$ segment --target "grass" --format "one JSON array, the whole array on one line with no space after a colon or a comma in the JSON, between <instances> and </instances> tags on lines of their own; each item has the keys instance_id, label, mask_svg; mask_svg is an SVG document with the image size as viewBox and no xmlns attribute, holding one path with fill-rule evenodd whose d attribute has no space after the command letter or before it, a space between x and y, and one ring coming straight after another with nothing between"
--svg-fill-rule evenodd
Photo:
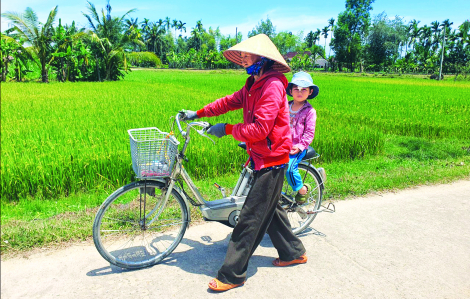
<instances>
[{"instance_id":1,"label":"grass","mask_svg":"<svg viewBox=\"0 0 470 299\"><path fill-rule=\"evenodd\" d=\"M157 70L131 72L123 81L95 83L86 82L41 84L33 83L2 83L1 146L1 189L2 254L47 245L90 238L92 221L98 206L115 189L134 180L130 158L127 129L154 126L170 131L169 117L181 109L198 109L209 102L239 89L247 77L239 71L189 71ZM389 190L430 183L440 183L470 177L470 83L419 79L337 75L316 73L313 81L320 86L320 94L312 103L318 114L316 135L313 145L322 156L318 162L326 170L329 177L325 197L332 200L384 190ZM206 198L214 199L221 195L212 185L215 181L225 187L234 185L247 154L236 146L237 141L226 137L217 141L216 145L196 135L188 152L189 162L185 165ZM212 123L221 122L237 123L241 118L241 110L208 120ZM198 219L200 213L194 208L193 218Z\"/></svg>"}]
</instances>

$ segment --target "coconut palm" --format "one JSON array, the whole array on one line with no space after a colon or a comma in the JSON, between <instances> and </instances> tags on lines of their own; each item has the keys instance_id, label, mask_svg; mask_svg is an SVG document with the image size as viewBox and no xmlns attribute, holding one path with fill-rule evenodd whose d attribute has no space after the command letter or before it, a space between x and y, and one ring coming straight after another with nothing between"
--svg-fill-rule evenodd
<instances>
[{"instance_id":1,"label":"coconut palm","mask_svg":"<svg viewBox=\"0 0 470 299\"><path fill-rule=\"evenodd\" d=\"M14 27L13 28L15 33L27 43L31 45L33 51L39 61L39 65L41 69L41 76L42 82L47 83L49 82L48 73L49 66L53 58L52 54L53 50L52 47L54 31L53 25L58 11L58 5L55 8L51 10L45 23L39 22L37 15L31 8L27 7L24 14L19 14L15 12L7 12L2 15L13 23Z\"/></svg>"},{"instance_id":2,"label":"coconut palm","mask_svg":"<svg viewBox=\"0 0 470 299\"><path fill-rule=\"evenodd\" d=\"M124 23L124 19L131 13L135 11L135 9L130 10L120 17L111 17L111 11L112 9L109 3L106 6L106 12L102 9L100 17L94 5L89 1L87 1L88 5L87 6L89 14L82 13L87 19L91 28L90 37L92 42L96 45L97 51L100 55L100 57L104 64L106 75L105 80L117 80L122 74L121 69L127 70L127 64L126 57L124 53L124 46L128 44L136 43L140 45L145 45L138 39L139 35L135 29L122 34Z\"/></svg>"},{"instance_id":3,"label":"coconut palm","mask_svg":"<svg viewBox=\"0 0 470 299\"><path fill-rule=\"evenodd\" d=\"M135 19L131 18L130 19L126 19L125 21L125 25L126 29L130 29L131 27L138 28L138 18Z\"/></svg>"}]
</instances>

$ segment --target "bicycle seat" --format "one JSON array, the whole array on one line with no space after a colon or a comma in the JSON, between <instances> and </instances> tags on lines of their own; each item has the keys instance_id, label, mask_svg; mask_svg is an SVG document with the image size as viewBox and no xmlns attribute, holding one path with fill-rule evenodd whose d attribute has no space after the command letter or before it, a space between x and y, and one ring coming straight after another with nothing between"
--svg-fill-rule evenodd
<instances>
[{"instance_id":1,"label":"bicycle seat","mask_svg":"<svg viewBox=\"0 0 470 299\"><path fill-rule=\"evenodd\" d=\"M241 142L237 145L240 147L244 149L245 151L246 149L246 143L245 142Z\"/></svg>"},{"instance_id":2,"label":"bicycle seat","mask_svg":"<svg viewBox=\"0 0 470 299\"><path fill-rule=\"evenodd\" d=\"M318 155L315 150L315 149L309 146L307 149L307 153L306 154L303 158L302 160L308 160L314 158Z\"/></svg>"}]
</instances>

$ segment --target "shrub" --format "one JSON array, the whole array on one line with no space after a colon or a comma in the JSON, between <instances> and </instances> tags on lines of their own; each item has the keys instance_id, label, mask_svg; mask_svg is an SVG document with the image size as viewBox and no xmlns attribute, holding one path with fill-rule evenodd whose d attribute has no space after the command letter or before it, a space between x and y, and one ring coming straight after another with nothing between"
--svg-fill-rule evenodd
<instances>
[{"instance_id":1,"label":"shrub","mask_svg":"<svg viewBox=\"0 0 470 299\"><path fill-rule=\"evenodd\" d=\"M162 63L155 53L151 52L132 52L127 54L128 63L133 66L140 67L161 67Z\"/></svg>"}]
</instances>

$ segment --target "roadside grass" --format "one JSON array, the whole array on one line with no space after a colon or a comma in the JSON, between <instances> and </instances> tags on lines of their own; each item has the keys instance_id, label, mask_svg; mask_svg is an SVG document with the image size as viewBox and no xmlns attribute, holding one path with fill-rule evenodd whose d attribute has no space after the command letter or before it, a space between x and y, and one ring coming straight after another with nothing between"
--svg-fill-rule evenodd
<instances>
[{"instance_id":1,"label":"roadside grass","mask_svg":"<svg viewBox=\"0 0 470 299\"><path fill-rule=\"evenodd\" d=\"M429 150L421 148L403 146L407 138L389 138L386 143L385 155L364 159L316 164L326 169L327 179L324 202L332 202L372 193L396 190L426 184L437 184L449 182L461 179L470 179L470 155L467 149L463 149L459 155L455 156L442 157L442 152L437 144ZM8 204L2 203L2 213L1 250L3 258L8 258L36 248L47 247L57 247L67 243L92 240L92 226L95 214L99 206L110 193L96 190L94 192L80 193L52 200L35 200L31 198ZM221 197L220 193L213 185L214 181L226 188L229 194L239 175L235 173L222 176L195 181L206 200L213 200ZM192 223L199 223L203 220L200 212L196 207L191 207L191 213ZM435 157L427 159L430 155ZM328 217L327 214L320 217Z\"/></svg>"},{"instance_id":2,"label":"roadside grass","mask_svg":"<svg viewBox=\"0 0 470 299\"><path fill-rule=\"evenodd\" d=\"M247 77L241 71L184 71L156 70L152 71L135 71L120 82L86 83L55 83L47 85L34 83L2 83L1 171L2 176L1 223L1 238L0 247L2 258L35 248L85 240L90 241L94 215L103 200L118 187L134 180L130 159L127 129L141 127L156 126L166 130L170 128L169 117L181 109L198 109L209 101L237 90ZM412 78L401 79L314 73L314 82L321 86L321 95L312 103L318 114L316 135L313 146L322 155L315 165L325 168L328 177L324 200L337 200L370 193L401 189L418 185L441 183L470 178L470 95L468 82L442 82ZM189 162L185 166L206 199L212 200L220 197L220 192L213 186L215 182L227 188L235 185L242 164L246 159L246 153L236 146L238 142L230 138L218 139L216 145L198 136L194 136L188 152ZM237 111L208 121L236 123L241 117L241 112ZM192 221L199 222L202 217L197 208L192 207Z\"/></svg>"}]
</instances>

